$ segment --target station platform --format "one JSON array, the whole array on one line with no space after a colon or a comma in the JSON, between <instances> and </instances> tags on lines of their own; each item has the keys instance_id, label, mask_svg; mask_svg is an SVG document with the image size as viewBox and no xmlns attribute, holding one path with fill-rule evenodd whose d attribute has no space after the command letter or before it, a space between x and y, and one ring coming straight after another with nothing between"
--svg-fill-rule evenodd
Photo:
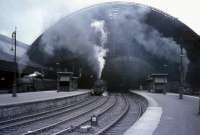
<instances>
[{"instance_id":1,"label":"station platform","mask_svg":"<svg viewBox=\"0 0 200 135\"><path fill-rule=\"evenodd\" d=\"M146 111L138 121L130 128L126 131L124 135L199 135L200 131L200 115L198 115L199 99L200 98L196 97L184 95L182 100L179 99L179 95L170 93L166 94L167 95L152 93L135 91L131 91L136 93L145 97L148 101L149 105Z\"/></svg>"},{"instance_id":2,"label":"station platform","mask_svg":"<svg viewBox=\"0 0 200 135\"><path fill-rule=\"evenodd\" d=\"M54 90L50 91L31 92L23 93L17 93L17 97L12 97L12 95L10 94L0 94L0 119L2 119L7 118L26 113L39 111L39 110L47 108L56 107L56 106L70 104L70 103L78 101L88 97L90 94L90 90L81 90L65 92L57 92L56 90L52 91Z\"/></svg>"},{"instance_id":3,"label":"station platform","mask_svg":"<svg viewBox=\"0 0 200 135\"><path fill-rule=\"evenodd\" d=\"M51 90L53 91L47 91L33 92L17 93L17 97L12 97L12 95L10 94L0 94L0 107L3 106L11 105L15 105L23 103L37 102L40 101L49 100L59 98L67 97L83 94L88 92L90 90L81 90L65 92L58 92L55 90Z\"/></svg>"}]
</instances>

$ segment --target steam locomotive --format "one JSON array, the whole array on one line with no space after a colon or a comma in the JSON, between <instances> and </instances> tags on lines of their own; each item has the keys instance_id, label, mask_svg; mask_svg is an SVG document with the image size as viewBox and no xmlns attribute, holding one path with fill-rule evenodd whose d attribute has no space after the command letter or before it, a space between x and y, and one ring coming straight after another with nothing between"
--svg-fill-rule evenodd
<instances>
[{"instance_id":1,"label":"steam locomotive","mask_svg":"<svg viewBox=\"0 0 200 135\"><path fill-rule=\"evenodd\" d=\"M97 80L94 84L94 86L91 92L92 95L101 96L106 90L106 85L104 81L102 80Z\"/></svg>"}]
</instances>

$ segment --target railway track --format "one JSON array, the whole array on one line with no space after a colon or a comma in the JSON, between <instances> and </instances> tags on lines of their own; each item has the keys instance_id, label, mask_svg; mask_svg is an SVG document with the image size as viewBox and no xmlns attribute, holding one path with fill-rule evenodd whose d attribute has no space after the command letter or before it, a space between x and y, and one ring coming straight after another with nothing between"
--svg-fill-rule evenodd
<instances>
[{"instance_id":1,"label":"railway track","mask_svg":"<svg viewBox=\"0 0 200 135\"><path fill-rule=\"evenodd\" d=\"M17 118L4 121L1 122L0 130L0 134L16 134L16 132L20 132L17 134L22 134L23 132L27 132L31 130L32 130L32 128L41 126L45 123L43 121L54 118L55 119L61 115L63 116L68 114L72 112L73 111L79 110L79 109L87 106L91 104L93 104L99 100L101 99L99 97L95 97L90 99L89 99L85 101L80 102L66 106L43 112L34 114L33 115L29 115L22 117ZM12 132L15 131L15 133Z\"/></svg>"},{"instance_id":2,"label":"railway track","mask_svg":"<svg viewBox=\"0 0 200 135\"><path fill-rule=\"evenodd\" d=\"M101 134L111 127L121 119L125 115L128 110L129 106L129 102L128 104L126 97L121 95L115 95L116 101L112 106L107 109L104 110L98 114L97 113L98 121L98 126L92 127L92 129L86 134L89 134L96 135ZM75 132L68 132L67 134L67 130L58 132L59 133L53 134L56 135L62 135L66 134L69 135L73 135L82 134L80 130L80 126L85 126L90 125L90 120L83 122L76 125L77 128L73 131ZM83 133L85 134L87 133Z\"/></svg>"},{"instance_id":3,"label":"railway track","mask_svg":"<svg viewBox=\"0 0 200 135\"><path fill-rule=\"evenodd\" d=\"M139 96L134 94L128 94L127 97L127 101L128 101L130 106L129 109L129 110L125 115L122 120L119 121L114 125L103 133L103 135L123 135L124 132L130 127L141 117L143 113L146 109L147 108L147 104L148 104L146 100Z\"/></svg>"},{"instance_id":4,"label":"railway track","mask_svg":"<svg viewBox=\"0 0 200 135\"><path fill-rule=\"evenodd\" d=\"M145 110L146 106L145 108L146 103L144 99L137 95L124 95L118 94L120 95L116 95L117 101L114 106L113 106L105 111L100 113L98 116L99 122L98 120L98 125L97 127L93 127L91 131L86 134L87 133L83 133L86 135L88 134L91 135L102 135L100 134L107 135L117 135L122 134L135 122L139 119ZM53 135L63 135L61 134L73 135L82 134L80 131L78 132L66 133L60 132ZM82 124L80 123L77 125L78 129L81 125L83 126L85 125L86 126L90 124L89 119L88 121ZM123 127L124 129L121 128Z\"/></svg>"},{"instance_id":5,"label":"railway track","mask_svg":"<svg viewBox=\"0 0 200 135\"><path fill-rule=\"evenodd\" d=\"M119 105L115 107L117 108L113 108L112 112L110 112L111 115L105 116L104 117L104 121L103 121L100 123L105 123L105 119L111 118L111 116L113 116L113 118L109 121L110 122L106 124L93 133L95 135L99 135L103 134L112 127L124 117L129 110L129 102L127 101L127 97L125 96L119 96L118 104ZM114 113L115 111L115 115Z\"/></svg>"},{"instance_id":6,"label":"railway track","mask_svg":"<svg viewBox=\"0 0 200 135\"><path fill-rule=\"evenodd\" d=\"M99 117L103 115L110 110L117 104L117 100L116 96L113 96L113 100L105 106L102 108L97 110L92 114L95 114L98 118L99 120ZM74 123L73 128L74 126L74 131L75 131L79 128L80 128L81 125L87 124L89 123L90 125L91 115L87 116L86 118L84 118L76 123ZM70 128L66 128L62 130L53 134L54 135L66 135L64 134L70 135L76 133L74 134L78 134L75 132L71 132Z\"/></svg>"},{"instance_id":7,"label":"railway track","mask_svg":"<svg viewBox=\"0 0 200 135\"><path fill-rule=\"evenodd\" d=\"M127 95L119 96L118 95L117 102L114 107L113 107L100 116L98 116L99 121L98 122L98 126L92 127L92 129L87 133L83 133L85 134L83 135L121 135L131 126L139 119L145 110L147 103L146 105L147 102L139 96L130 94L125 94ZM81 134L80 129L77 129L77 130L71 133L66 133L64 134L71 135L78 135L83 134L82 132ZM91 123L87 122L83 124L82 125L82 126L86 126L90 124ZM63 135L61 134L54 134L57 135Z\"/></svg>"},{"instance_id":8,"label":"railway track","mask_svg":"<svg viewBox=\"0 0 200 135\"><path fill-rule=\"evenodd\" d=\"M50 124L45 127L44 127L34 130L31 132L24 134L25 135L46 134L45 135L49 134L48 135L56 133L66 128L72 126L70 125L75 125L80 122L91 117L93 114L97 113L108 106L113 103L115 98L111 96L112 97L102 97L100 98L101 102L97 103L97 102L92 105L94 106L88 106L85 108L80 109L75 113L74 113L70 116L67 117L67 118L55 123Z\"/></svg>"},{"instance_id":9,"label":"railway track","mask_svg":"<svg viewBox=\"0 0 200 135\"><path fill-rule=\"evenodd\" d=\"M2 124L0 127L0 134L4 134L15 135L17 134L28 135L73 135L82 134L80 126L81 127L90 125L91 116L95 114L98 119L98 126L92 126L88 132L83 134L88 135L102 135L100 134L110 135L123 134L126 130L129 127L136 121L140 118L143 113L146 104L142 98L136 95L124 94L112 94L111 96L103 97L93 97L93 98L83 102L70 105L35 114L17 118L10 120L0 122Z\"/></svg>"},{"instance_id":10,"label":"railway track","mask_svg":"<svg viewBox=\"0 0 200 135\"><path fill-rule=\"evenodd\" d=\"M15 125L15 123L17 127L18 126L20 125L16 124L17 122L30 119L34 118L48 114L55 112L62 111L60 110L70 109L68 108L73 107L79 105L80 107L80 103L83 103L84 102L83 106L85 103L88 104L85 102L83 101L87 101L89 103L90 101L93 102L92 100L88 98L89 99L85 99L81 101L73 103L74 104L64 105L60 107L57 107L52 109L48 109L48 108L45 110L38 113L29 114L24 116L19 116L14 118L10 118L5 120L1 120L0 123L0 130L4 129L5 127L6 129L6 125L8 126L10 124ZM94 98L96 101L97 99L96 97L96 99Z\"/></svg>"}]
</instances>

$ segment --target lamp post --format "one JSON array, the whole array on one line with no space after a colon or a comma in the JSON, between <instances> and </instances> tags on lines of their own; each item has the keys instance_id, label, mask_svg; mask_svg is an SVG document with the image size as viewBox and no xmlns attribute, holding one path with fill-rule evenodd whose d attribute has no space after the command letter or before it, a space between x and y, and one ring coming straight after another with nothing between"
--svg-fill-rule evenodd
<instances>
[{"instance_id":1,"label":"lamp post","mask_svg":"<svg viewBox=\"0 0 200 135\"><path fill-rule=\"evenodd\" d=\"M179 99L183 99L183 95L184 83L184 75L183 62L183 58L184 56L183 51L183 47L184 46L180 45L180 50L181 48L180 52L181 50L180 55L180 80L179 95ZM182 32L181 34L180 28L176 28L176 30L177 30L179 35L181 36ZM176 22L178 22L178 18L175 18L174 20L174 24L176 27ZM182 41L181 38L180 40Z\"/></svg>"},{"instance_id":2,"label":"lamp post","mask_svg":"<svg viewBox=\"0 0 200 135\"><path fill-rule=\"evenodd\" d=\"M56 69L57 81L57 92L59 92L59 77L58 73L59 71L59 67L60 63L58 62L56 62Z\"/></svg>"},{"instance_id":3,"label":"lamp post","mask_svg":"<svg viewBox=\"0 0 200 135\"><path fill-rule=\"evenodd\" d=\"M166 77L164 81L166 82L164 82L165 84L163 94L166 94L167 92L167 87L168 79L167 81L168 75L168 71L167 73L168 69L167 71L168 65L166 64L163 65L164 71L164 72L166 75Z\"/></svg>"},{"instance_id":4,"label":"lamp post","mask_svg":"<svg viewBox=\"0 0 200 135\"><path fill-rule=\"evenodd\" d=\"M200 115L200 90L199 93L199 110L198 114Z\"/></svg>"},{"instance_id":5,"label":"lamp post","mask_svg":"<svg viewBox=\"0 0 200 135\"><path fill-rule=\"evenodd\" d=\"M16 97L18 95L16 94L17 88L17 83L16 85L17 81L16 83L17 75L17 67L16 54L16 27L15 30L12 34L12 38L14 41L14 77L13 86L12 93L12 97Z\"/></svg>"},{"instance_id":6,"label":"lamp post","mask_svg":"<svg viewBox=\"0 0 200 135\"><path fill-rule=\"evenodd\" d=\"M181 49L180 60L180 84L179 95L179 99L183 99L183 95L184 83L184 74L183 63L183 59L184 55L183 52L183 48L180 44Z\"/></svg>"}]
</instances>

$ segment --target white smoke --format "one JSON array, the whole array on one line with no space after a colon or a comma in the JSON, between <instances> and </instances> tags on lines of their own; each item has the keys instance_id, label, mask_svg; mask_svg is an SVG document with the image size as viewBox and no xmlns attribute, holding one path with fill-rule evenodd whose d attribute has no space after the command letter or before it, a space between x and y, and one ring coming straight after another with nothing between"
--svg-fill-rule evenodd
<instances>
[{"instance_id":1,"label":"white smoke","mask_svg":"<svg viewBox=\"0 0 200 135\"><path fill-rule=\"evenodd\" d=\"M30 60L28 55L27 54L26 52L23 56L24 57L21 57L18 61L18 69L20 73L20 75L29 63L30 65Z\"/></svg>"},{"instance_id":2,"label":"white smoke","mask_svg":"<svg viewBox=\"0 0 200 135\"><path fill-rule=\"evenodd\" d=\"M119 6L115 8L105 8L105 13L99 13L99 16L103 17L99 20L95 20L95 13L87 11L88 12L87 16L73 17L67 17L60 21L55 25L45 32L42 37L42 44L45 46L42 46L47 53L53 54L56 48L65 48L74 54L81 57L88 61L89 66L93 68L99 78L100 78L105 62L105 58L108 51L106 45L108 38L108 30L109 32L109 40L110 36L114 42L113 44L117 44L122 46L122 48L128 46L142 46L145 50L147 52L165 60L180 63L180 45L178 45L174 39L170 37L166 37L155 28L146 23L146 16L150 13L151 9L146 7L135 7L131 6L124 8L120 8ZM184 49L185 55L184 60L185 70L189 62L187 55ZM91 37L96 37L100 42L91 41ZM108 18L110 18L110 25L106 25ZM140 54L130 54L136 57ZM141 53L139 51L134 53ZM105 17L106 23L104 20Z\"/></svg>"},{"instance_id":3,"label":"white smoke","mask_svg":"<svg viewBox=\"0 0 200 135\"><path fill-rule=\"evenodd\" d=\"M42 49L47 53L51 55L55 55L54 54L55 49L64 48L71 52L76 56L86 60L89 65L100 79L101 75L105 62L104 56L105 58L107 51L108 50L104 47L107 41L107 34L105 28L105 22L102 20L97 20L90 22L86 22L91 21L91 17L90 16L87 21L81 19L83 18L73 18L70 22L67 18L62 20L56 25L44 33L42 37L41 44L43 44ZM97 43L91 39L91 37L95 36L91 34L96 34L98 39L99 39L100 43Z\"/></svg>"},{"instance_id":4,"label":"white smoke","mask_svg":"<svg viewBox=\"0 0 200 135\"><path fill-rule=\"evenodd\" d=\"M114 41L123 45L124 44L132 46L133 45L139 45L143 47L146 51L147 52L165 60L177 63L180 63L180 46L174 39L170 37L166 37L155 28L146 23L147 14L151 12L151 10L149 7L135 7L134 9L132 8L127 8L122 10L119 8L114 8L109 10L107 14L111 17L112 21L111 29L113 30L112 35ZM184 48L184 54L185 54L183 62L184 66L185 74L187 71L187 67L189 63L189 60L186 53L186 51ZM135 42L133 44L133 38Z\"/></svg>"},{"instance_id":5,"label":"white smoke","mask_svg":"<svg viewBox=\"0 0 200 135\"><path fill-rule=\"evenodd\" d=\"M91 27L94 28L95 32L98 33L99 31L100 35L100 43L99 45L95 45L95 47L99 65L98 77L100 80L101 76L105 63L105 58L108 51L105 47L105 45L107 41L107 32L105 30L105 21L101 20L96 20L91 23Z\"/></svg>"},{"instance_id":6,"label":"white smoke","mask_svg":"<svg viewBox=\"0 0 200 135\"><path fill-rule=\"evenodd\" d=\"M101 36L100 38L101 42L100 46L104 48L105 46L106 41L107 43L107 32L105 30L105 21L103 20L96 20L91 23L91 27L95 29L95 32L100 32L101 33L100 37Z\"/></svg>"}]
</instances>

